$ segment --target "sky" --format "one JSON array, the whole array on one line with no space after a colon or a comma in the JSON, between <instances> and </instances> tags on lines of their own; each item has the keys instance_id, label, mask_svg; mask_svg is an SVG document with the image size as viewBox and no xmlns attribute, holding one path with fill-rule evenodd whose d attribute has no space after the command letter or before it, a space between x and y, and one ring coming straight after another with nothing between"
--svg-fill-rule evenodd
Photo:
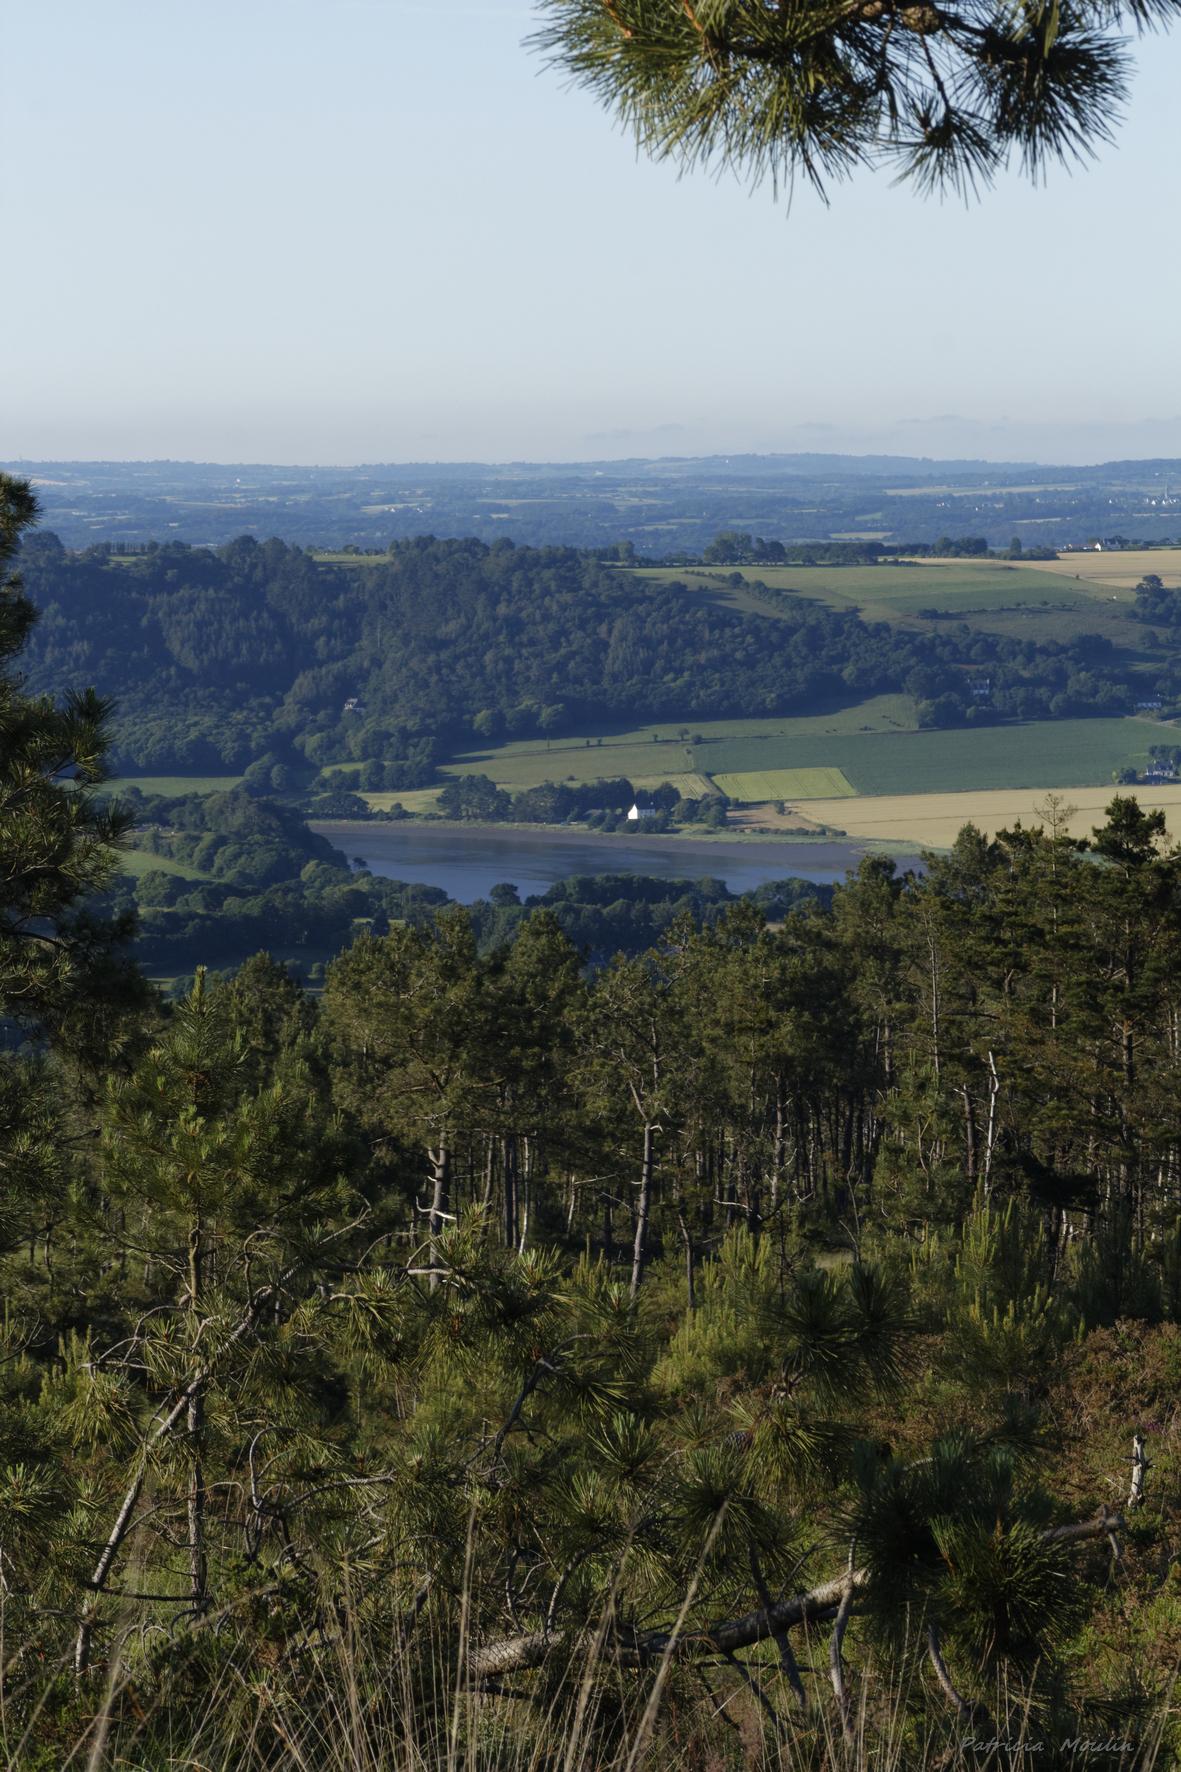
<instances>
[{"instance_id":1,"label":"sky","mask_svg":"<svg viewBox=\"0 0 1181 1772\"><path fill-rule=\"evenodd\" d=\"M156 459L312 463L546 460L820 449L1071 462L1181 453L1181 360L1175 320L1181 265L1174 103L1181 88L1181 33L1147 40L1118 144L1083 171L1053 171L1040 189L1012 177L973 206L922 198L871 173L833 190L828 209L805 190L788 206L771 191L643 160L610 117L522 46L536 20L529 4L484 0L41 0L5 10L0 68L4 267L0 282L0 460Z\"/></svg>"}]
</instances>

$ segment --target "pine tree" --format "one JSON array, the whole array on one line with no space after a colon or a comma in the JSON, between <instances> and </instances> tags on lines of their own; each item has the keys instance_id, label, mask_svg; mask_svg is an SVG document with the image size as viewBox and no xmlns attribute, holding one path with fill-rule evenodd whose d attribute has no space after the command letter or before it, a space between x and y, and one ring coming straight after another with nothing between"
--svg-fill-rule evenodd
<instances>
[{"instance_id":1,"label":"pine tree","mask_svg":"<svg viewBox=\"0 0 1181 1772\"><path fill-rule=\"evenodd\" d=\"M988 183L1014 158L1036 180L1053 161L1079 161L1109 139L1127 89L1129 61L1125 34L1174 22L1178 0L1079 0L1069 8L1047 0L961 0L914 4L887 0L813 0L803 7L780 0L543 0L544 24L533 40L542 55L619 116L647 152L690 166L708 161L787 184L800 174L820 188L864 164L887 164L922 187L969 191Z\"/></svg>"},{"instance_id":2,"label":"pine tree","mask_svg":"<svg viewBox=\"0 0 1181 1772\"><path fill-rule=\"evenodd\" d=\"M352 1269L362 1231L372 1235L371 1214L349 1179L357 1154L294 1066L285 1082L251 1086L246 1051L231 1027L225 993L209 993L201 977L129 1078L111 1080L98 1186L77 1200L74 1233L87 1238L92 1265L118 1276L111 1329L99 1325L77 1342L60 1381L84 1443L107 1448L92 1476L91 1534L96 1554L78 1627L74 1665L83 1673L130 1535L175 1619L198 1620L238 1582L237 1570L284 1560L298 1524L289 1496L331 1475L337 1456L326 1428L340 1383L332 1357L346 1301L333 1302L331 1283ZM151 1487L151 1526L140 1524L142 1496Z\"/></svg>"},{"instance_id":3,"label":"pine tree","mask_svg":"<svg viewBox=\"0 0 1181 1772\"><path fill-rule=\"evenodd\" d=\"M332 963L323 1000L327 1027L337 1046L339 1096L394 1165L407 1172L416 1192L415 1210L426 1221L429 1266L442 1231L457 1215L456 1189L461 1177L472 1183L479 1132L492 1119L506 1071L501 1005L488 965L478 957L470 917L456 908L423 930L397 925L384 939L363 938ZM425 1202L421 1196L421 1166L427 1169ZM411 1163L399 1162L408 1150Z\"/></svg>"},{"instance_id":4,"label":"pine tree","mask_svg":"<svg viewBox=\"0 0 1181 1772\"><path fill-rule=\"evenodd\" d=\"M25 696L12 665L36 617L11 568L22 536L36 520L37 503L25 483L0 474L0 1051L0 1161L5 1183L0 1200L0 1246L10 1246L46 1221L47 1210L62 1193L63 1062L92 1074L118 1060L130 1031L127 1018L143 1005L143 987L125 955L131 924L94 914L90 901L111 878L126 820L95 793L105 778L109 706L89 690L69 693L60 704Z\"/></svg>"}]
</instances>

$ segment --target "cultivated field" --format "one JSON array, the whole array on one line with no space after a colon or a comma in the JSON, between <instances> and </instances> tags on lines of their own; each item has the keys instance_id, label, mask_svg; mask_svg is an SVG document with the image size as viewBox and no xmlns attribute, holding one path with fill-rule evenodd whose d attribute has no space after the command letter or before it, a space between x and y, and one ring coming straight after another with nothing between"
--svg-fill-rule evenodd
<instances>
[{"instance_id":1,"label":"cultivated field","mask_svg":"<svg viewBox=\"0 0 1181 1772\"><path fill-rule=\"evenodd\" d=\"M1105 786L1118 768L1146 765L1149 745L1171 739L1173 729L1151 719L1129 718L1069 720L943 731L916 731L913 704L906 697L881 697L824 716L703 722L693 725L688 741L680 737L683 727L666 725L588 738L522 741L472 752L444 767L447 774L484 773L511 792L550 781L581 781L624 775L640 788L669 781L684 794L704 794L712 783L735 800L750 803L808 800L810 816L818 799L1009 789L1037 790ZM387 809L397 800L414 813L434 810L438 789L365 795L373 806Z\"/></svg>"},{"instance_id":2,"label":"cultivated field","mask_svg":"<svg viewBox=\"0 0 1181 1772\"><path fill-rule=\"evenodd\" d=\"M683 772L666 775L655 775L648 777L638 777L633 779L633 786L639 789L652 789L666 784L676 789L683 798L700 798L711 794L715 791L714 784L708 777L698 772Z\"/></svg>"},{"instance_id":3,"label":"cultivated field","mask_svg":"<svg viewBox=\"0 0 1181 1772\"><path fill-rule=\"evenodd\" d=\"M684 775L714 776L718 769L792 768L797 760L791 755L760 757L756 762L731 764L718 760L722 747L745 741L783 746L801 743L826 745L845 736L914 732L916 724L914 702L904 695L879 696L828 713L808 716L664 723L621 732L513 742L470 752L445 767L446 774L484 773L509 790L560 780L582 782L623 775L638 785L652 785ZM807 766L826 766L832 759L824 755L800 759Z\"/></svg>"},{"instance_id":4,"label":"cultivated field","mask_svg":"<svg viewBox=\"0 0 1181 1772\"><path fill-rule=\"evenodd\" d=\"M1172 729L1142 718L1049 721L1018 725L888 734L778 739L770 737L729 739L709 749L697 747L698 763L715 777L783 769L835 768L841 770L856 793L863 795L934 793L1007 787L1050 788L1097 785L1109 782L1116 768L1146 764L1148 745L1170 738Z\"/></svg>"},{"instance_id":5,"label":"cultivated field","mask_svg":"<svg viewBox=\"0 0 1181 1772\"><path fill-rule=\"evenodd\" d=\"M692 592L708 595L751 613L771 618L789 616L797 599L856 612L866 621L925 626L930 619L959 620L982 632L1003 633L1022 640L1068 642L1082 634L1101 634L1134 660L1143 645L1143 630L1131 619L1132 589L1146 570L1156 570L1168 583L1181 582L1181 549L1099 554L1078 553L1059 561L1019 563L978 560L914 560L895 565L848 567L823 566L751 567L741 569L747 581L757 581L791 594L786 610L760 600L743 586L728 586L723 572L711 580L687 570L647 569L647 577L680 578Z\"/></svg>"},{"instance_id":6,"label":"cultivated field","mask_svg":"<svg viewBox=\"0 0 1181 1772\"><path fill-rule=\"evenodd\" d=\"M915 561L895 565L751 567L739 569L746 583L757 583L836 609L856 610L868 621L913 621L929 610L964 619L976 612L1053 609L1074 615L1080 631L1094 624L1076 618L1089 612L1107 588L1080 577L1079 583L1054 583L1030 566L983 560ZM683 581L691 589L764 617L784 613L739 587L726 584L726 571L718 578L668 568L643 570L646 577Z\"/></svg>"},{"instance_id":7,"label":"cultivated field","mask_svg":"<svg viewBox=\"0 0 1181 1772\"><path fill-rule=\"evenodd\" d=\"M932 848L948 848L964 825L972 822L988 836L1021 822L1027 826L1045 823L1047 795L1045 789L1006 790L894 795L852 800L840 799L809 803L808 815L855 837L885 842L908 841ZM1123 788L1110 786L1071 789L1058 795L1065 810L1073 809L1067 826L1073 836L1086 836L1104 820L1104 810L1115 794L1132 794L1145 809L1164 809L1172 837L1181 839L1181 784L1175 786Z\"/></svg>"},{"instance_id":8,"label":"cultivated field","mask_svg":"<svg viewBox=\"0 0 1181 1772\"><path fill-rule=\"evenodd\" d=\"M775 800L794 801L852 797L856 791L838 767L803 768L715 774L714 780L718 788L731 799L749 803Z\"/></svg>"},{"instance_id":9,"label":"cultivated field","mask_svg":"<svg viewBox=\"0 0 1181 1772\"><path fill-rule=\"evenodd\" d=\"M1055 561L1029 563L1030 570L1078 580L1085 585L1129 591L1147 574L1156 574L1169 588L1181 588L1181 548L1139 550L1070 552Z\"/></svg>"}]
</instances>

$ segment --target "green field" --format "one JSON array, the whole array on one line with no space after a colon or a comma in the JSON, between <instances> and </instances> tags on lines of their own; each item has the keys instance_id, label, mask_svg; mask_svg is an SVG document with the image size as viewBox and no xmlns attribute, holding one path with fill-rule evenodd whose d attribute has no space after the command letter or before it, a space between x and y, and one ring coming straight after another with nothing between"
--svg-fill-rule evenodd
<instances>
[{"instance_id":1,"label":"green field","mask_svg":"<svg viewBox=\"0 0 1181 1772\"><path fill-rule=\"evenodd\" d=\"M712 601L741 611L773 619L792 619L791 610L782 610L758 598L741 585L727 582L731 569L712 569L701 571L690 568L632 568L636 577L666 583L674 582L682 584ZM759 575L751 571L749 575L752 579Z\"/></svg>"},{"instance_id":2,"label":"green field","mask_svg":"<svg viewBox=\"0 0 1181 1772\"><path fill-rule=\"evenodd\" d=\"M209 875L194 867L167 857L136 849L124 849L119 852L119 872L137 879L150 872L157 871L180 876L195 881L209 879Z\"/></svg>"},{"instance_id":3,"label":"green field","mask_svg":"<svg viewBox=\"0 0 1181 1772\"><path fill-rule=\"evenodd\" d=\"M911 562L886 566L822 566L750 567L738 569L747 583L758 583L837 610L857 610L867 621L914 622L927 610L993 631L997 617L1010 619L1013 632L1029 637L1065 639L1082 632L1102 632L1126 647L1136 647L1141 636L1127 615L1131 600L1126 589L1114 594L1112 585L1015 564L969 560L939 563ZM725 583L730 569L718 569L716 576L667 568L641 569L640 575L659 580L684 582L691 590L752 613L774 618L792 613L761 601L744 588ZM1037 618L1041 632L1021 622Z\"/></svg>"},{"instance_id":4,"label":"green field","mask_svg":"<svg viewBox=\"0 0 1181 1772\"><path fill-rule=\"evenodd\" d=\"M715 774L714 780L718 788L732 800L749 803L776 800L797 801L855 796L856 791L839 768L825 767L806 767Z\"/></svg>"},{"instance_id":5,"label":"green field","mask_svg":"<svg viewBox=\"0 0 1181 1772\"><path fill-rule=\"evenodd\" d=\"M1146 762L1147 748L1171 730L1154 721L1132 718L1050 721L1018 725L875 735L854 734L829 738L801 737L786 741L769 738L734 738L716 745L707 768L713 777L789 769L835 768L841 770L858 795L942 792L1011 787L1051 788L1105 784L1119 766Z\"/></svg>"},{"instance_id":6,"label":"green field","mask_svg":"<svg viewBox=\"0 0 1181 1772\"><path fill-rule=\"evenodd\" d=\"M413 790L363 792L361 796L373 810L389 811L396 804L400 804L406 812L416 815L431 813L436 810L440 790L437 786Z\"/></svg>"},{"instance_id":7,"label":"green field","mask_svg":"<svg viewBox=\"0 0 1181 1772\"><path fill-rule=\"evenodd\" d=\"M698 772L683 772L666 775L656 775L644 778L640 777L633 779L633 786L639 789L652 789L666 784L676 789L681 796L687 799L707 796L714 792L714 785L710 778Z\"/></svg>"},{"instance_id":8,"label":"green field","mask_svg":"<svg viewBox=\"0 0 1181 1772\"><path fill-rule=\"evenodd\" d=\"M229 791L239 785L242 779L241 775L205 775L183 776L156 775L152 776L129 776L116 778L104 784L104 790L113 792L135 788L148 795L163 795L177 797L186 795Z\"/></svg>"},{"instance_id":9,"label":"green field","mask_svg":"<svg viewBox=\"0 0 1181 1772\"><path fill-rule=\"evenodd\" d=\"M484 774L512 792L548 781L588 782L603 777L625 776L630 780L665 781L675 774L693 773L698 767L694 752L700 748L673 738L654 738L651 732L606 736L587 745L586 740L515 744L465 754L444 767L447 774Z\"/></svg>"},{"instance_id":10,"label":"green field","mask_svg":"<svg viewBox=\"0 0 1181 1772\"><path fill-rule=\"evenodd\" d=\"M1109 783L1116 768L1147 761L1147 747L1172 733L1156 721L1133 718L1102 718L921 732L915 729L913 704L906 697L880 697L827 716L696 722L687 741L680 739L681 727L664 725L587 740L525 741L471 753L446 766L447 774L483 773L512 792L548 780L586 781L620 774L643 786L695 776L707 776L737 800L803 798L804 788L786 783L813 771L835 772L837 785L813 786L809 797L955 791L986 788L1083 786ZM736 777L744 778L741 786L725 786ZM408 806L409 795L393 795Z\"/></svg>"},{"instance_id":11,"label":"green field","mask_svg":"<svg viewBox=\"0 0 1181 1772\"><path fill-rule=\"evenodd\" d=\"M653 785L689 774L715 775L717 747L728 742L746 740L822 740L852 734L897 733L916 730L913 699L902 695L885 695L819 715L665 723L613 733L548 740L516 741L466 754L445 766L445 774L484 773L511 791L549 781L585 781L624 775L636 785Z\"/></svg>"}]
</instances>

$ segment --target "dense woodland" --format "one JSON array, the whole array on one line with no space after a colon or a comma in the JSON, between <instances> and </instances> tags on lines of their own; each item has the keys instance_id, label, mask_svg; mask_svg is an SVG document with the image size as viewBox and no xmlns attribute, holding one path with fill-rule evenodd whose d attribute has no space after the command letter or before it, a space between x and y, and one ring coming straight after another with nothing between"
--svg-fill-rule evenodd
<instances>
[{"instance_id":1,"label":"dense woodland","mask_svg":"<svg viewBox=\"0 0 1181 1772\"><path fill-rule=\"evenodd\" d=\"M744 613L677 584L645 580L575 549L418 538L357 564L321 564L295 546L242 538L215 551L172 542L119 558L106 545L71 555L50 535L36 535L24 547L21 575L41 615L22 665L31 691L53 691L65 682L97 682L118 701L113 762L119 771L298 770L342 759L374 760L383 768L382 787L407 790L429 782L436 759L491 739L651 720L807 712L883 691L915 695L923 724L941 726L996 719L1130 711L1146 684L1133 688L1125 664L1102 635L1039 644L953 626L928 632L871 624L789 593L773 592L778 620ZM992 688L988 707L975 703L967 676L987 665ZM1162 693L1174 687L1163 664Z\"/></svg>"},{"instance_id":2,"label":"dense woodland","mask_svg":"<svg viewBox=\"0 0 1181 1772\"><path fill-rule=\"evenodd\" d=\"M101 795L109 710L91 694L34 701L14 673L34 612L12 581L0 602L0 1160L4 1362L0 1367L0 1734L7 1763L225 1767L859 1765L1167 1764L1179 1632L1174 1530L1181 1293L1181 858L1133 798L1117 798L1090 846L1066 837L1059 813L988 843L971 829L921 877L872 860L829 898L677 915L644 950L588 968L553 907L515 908L500 936L455 906L373 926L341 952L314 998L266 953L164 1005L127 959L134 922L105 903L129 819ZM206 860L228 887L252 844L290 864L291 820L230 795ZM0 481L0 549L10 554L35 510L21 483Z\"/></svg>"}]
</instances>

